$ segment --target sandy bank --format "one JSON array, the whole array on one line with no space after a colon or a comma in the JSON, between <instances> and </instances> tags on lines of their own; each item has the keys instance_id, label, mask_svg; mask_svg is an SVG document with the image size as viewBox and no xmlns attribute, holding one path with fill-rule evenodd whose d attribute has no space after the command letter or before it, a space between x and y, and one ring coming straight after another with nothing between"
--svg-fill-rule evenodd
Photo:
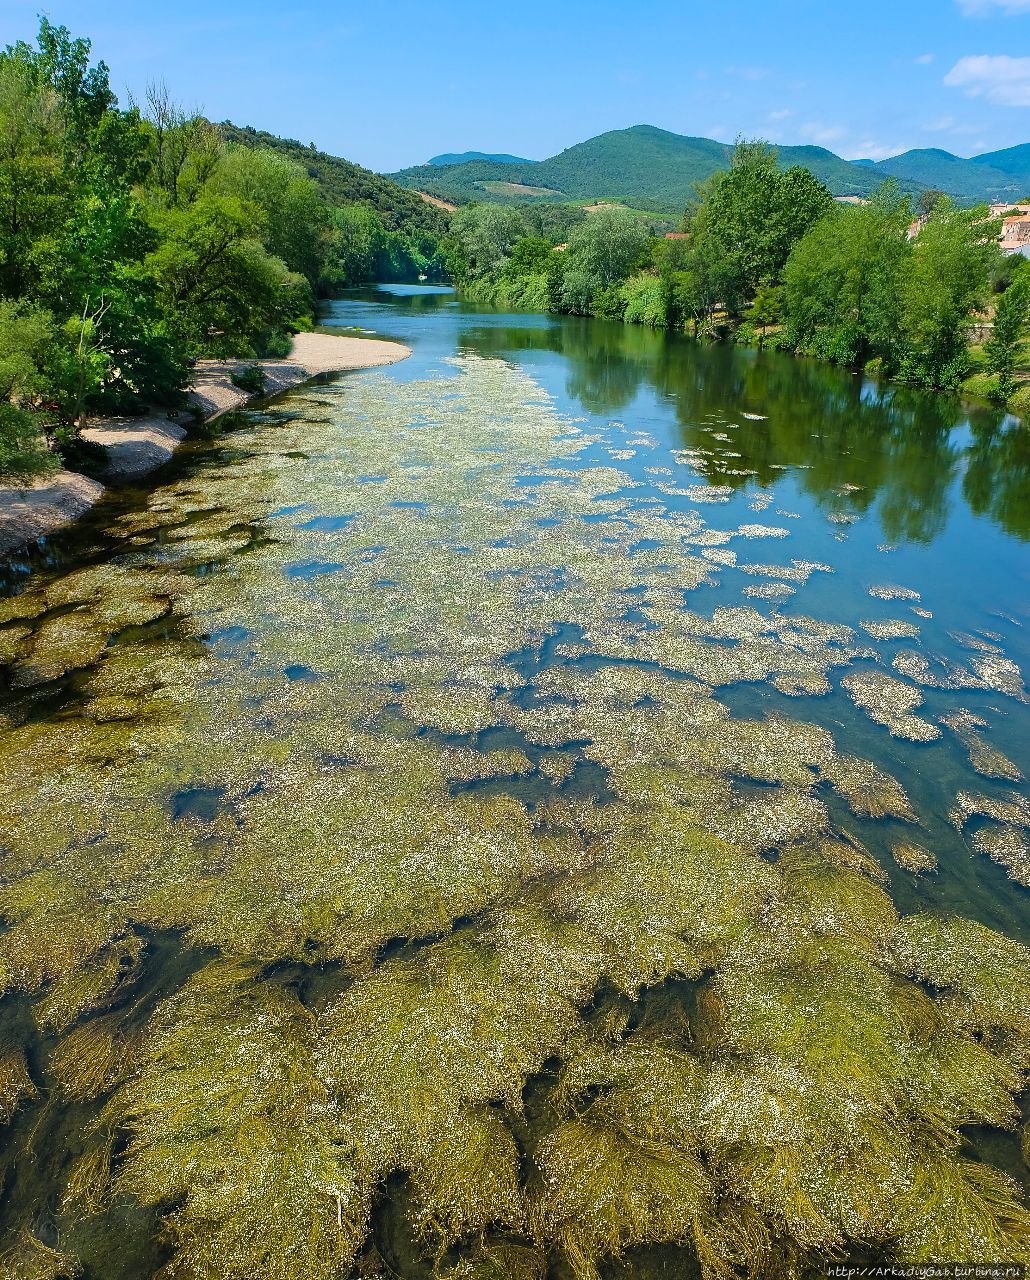
<instances>
[{"instance_id":1,"label":"sandy bank","mask_svg":"<svg viewBox=\"0 0 1030 1280\"><path fill-rule=\"evenodd\" d=\"M186 425L193 420L197 409L206 421L241 407L254 397L231 383L233 371L257 363L265 372L265 395L277 394L321 374L358 370L396 363L410 355L410 350L399 343L314 333L297 334L289 357L278 360L199 361L189 391L190 409L178 415L110 418L96 421L82 432L84 438L105 447L108 455L104 478L110 484L134 481L167 462L187 434ZM83 515L104 493L104 484L68 470L22 487L0 486L0 560L44 537Z\"/></svg>"}]
</instances>

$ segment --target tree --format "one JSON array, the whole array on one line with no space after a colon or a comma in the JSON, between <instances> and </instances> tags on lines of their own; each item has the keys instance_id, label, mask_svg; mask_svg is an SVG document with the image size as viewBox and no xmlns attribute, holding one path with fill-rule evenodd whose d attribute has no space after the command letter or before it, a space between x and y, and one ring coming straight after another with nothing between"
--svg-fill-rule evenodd
<instances>
[{"instance_id":1,"label":"tree","mask_svg":"<svg viewBox=\"0 0 1030 1280\"><path fill-rule=\"evenodd\" d=\"M65 117L57 94L47 86L39 86L23 60L0 54L0 295L17 296L32 290L36 285L38 249L45 237L61 224L71 182L64 161Z\"/></svg>"},{"instance_id":2,"label":"tree","mask_svg":"<svg viewBox=\"0 0 1030 1280\"><path fill-rule=\"evenodd\" d=\"M992 333L984 345L989 370L998 376L998 399L1004 404L1015 391L1014 372L1021 352L1030 310L1030 272L1024 267L1015 277L998 301Z\"/></svg>"},{"instance_id":3,"label":"tree","mask_svg":"<svg viewBox=\"0 0 1030 1280\"><path fill-rule=\"evenodd\" d=\"M160 246L146 260L158 283L160 300L172 326L188 350L198 353L209 348L220 354L253 354L255 340L262 331L279 331L312 307L311 294L304 278L290 272L282 261L266 253L262 243L264 220L258 207L235 197L204 195L188 206L166 210L159 217Z\"/></svg>"},{"instance_id":4,"label":"tree","mask_svg":"<svg viewBox=\"0 0 1030 1280\"><path fill-rule=\"evenodd\" d=\"M457 211L451 220L448 264L456 279L463 283L486 279L496 279L504 268L514 246L526 233L526 225L518 210L498 205L469 205Z\"/></svg>"},{"instance_id":5,"label":"tree","mask_svg":"<svg viewBox=\"0 0 1030 1280\"><path fill-rule=\"evenodd\" d=\"M699 205L689 213L688 228L691 239L694 275L717 284L725 308L736 313L755 295L762 281L776 283L795 243L833 206L828 190L805 169L794 167L782 173L776 166L776 152L763 143L739 141L727 171L717 173L701 187Z\"/></svg>"},{"instance_id":6,"label":"tree","mask_svg":"<svg viewBox=\"0 0 1030 1280\"><path fill-rule=\"evenodd\" d=\"M264 244L269 253L283 261L290 270L304 275L313 288L317 288L326 245L330 234L329 218L315 182L295 162L269 151L231 145L222 156L205 187L209 192L238 197L261 209L265 227Z\"/></svg>"},{"instance_id":7,"label":"tree","mask_svg":"<svg viewBox=\"0 0 1030 1280\"><path fill-rule=\"evenodd\" d=\"M333 209L330 214L331 230L331 248L323 272L323 282L326 288L332 289L363 283L375 279L377 265L385 244L386 232L382 219L371 206L360 204L349 207Z\"/></svg>"},{"instance_id":8,"label":"tree","mask_svg":"<svg viewBox=\"0 0 1030 1280\"><path fill-rule=\"evenodd\" d=\"M625 209L617 206L604 206L571 231L563 263L563 278L558 291L561 308L576 314L586 314L595 308L599 295L626 278L634 267L643 264L649 237L639 218Z\"/></svg>"},{"instance_id":9,"label":"tree","mask_svg":"<svg viewBox=\"0 0 1030 1280\"><path fill-rule=\"evenodd\" d=\"M907 348L900 373L908 380L932 387L954 387L969 371L967 333L973 314L986 306L991 275L1001 254L997 244L998 222L988 219L986 208L958 209L948 200L939 201L914 243L901 286L902 311L901 318L902 337Z\"/></svg>"},{"instance_id":10,"label":"tree","mask_svg":"<svg viewBox=\"0 0 1030 1280\"><path fill-rule=\"evenodd\" d=\"M24 477L56 466L56 460L48 452L39 414L34 411L39 401L49 393L50 383L45 370L54 347L55 337L52 317L42 309L23 303L0 301L0 476Z\"/></svg>"},{"instance_id":11,"label":"tree","mask_svg":"<svg viewBox=\"0 0 1030 1280\"><path fill-rule=\"evenodd\" d=\"M146 113L144 118L149 130L151 165L148 185L150 190L164 205L173 207L196 199L217 167L222 151L221 141L213 127L196 111L188 111L173 101L166 83L159 81L148 84L146 95Z\"/></svg>"},{"instance_id":12,"label":"tree","mask_svg":"<svg viewBox=\"0 0 1030 1280\"><path fill-rule=\"evenodd\" d=\"M868 205L833 205L793 248L783 271L782 309L789 345L837 363L861 367L872 358L881 359L890 371L900 363L901 279L912 248L906 234L911 218L910 206L893 183L885 183Z\"/></svg>"},{"instance_id":13,"label":"tree","mask_svg":"<svg viewBox=\"0 0 1030 1280\"><path fill-rule=\"evenodd\" d=\"M760 327L761 331L759 342L760 346L764 345L767 327L779 320L781 303L781 290L769 282L764 282L759 288L751 308L751 321Z\"/></svg>"}]
</instances>

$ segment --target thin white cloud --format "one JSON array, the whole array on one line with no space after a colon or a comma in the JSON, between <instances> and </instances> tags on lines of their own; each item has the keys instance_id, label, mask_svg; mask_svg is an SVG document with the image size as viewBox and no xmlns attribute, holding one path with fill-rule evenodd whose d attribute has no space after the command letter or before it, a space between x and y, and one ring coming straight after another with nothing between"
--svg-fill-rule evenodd
<instances>
[{"instance_id":1,"label":"thin white cloud","mask_svg":"<svg viewBox=\"0 0 1030 1280\"><path fill-rule=\"evenodd\" d=\"M988 102L1003 106L1030 106L1030 57L1011 57L1007 55L973 55L961 58L944 77L944 85L962 90L969 97L984 97Z\"/></svg>"},{"instance_id":2,"label":"thin white cloud","mask_svg":"<svg viewBox=\"0 0 1030 1280\"><path fill-rule=\"evenodd\" d=\"M857 145L846 149L844 158L853 159L865 159L880 160L895 156L905 151L906 147L899 144L888 145L873 139L866 139Z\"/></svg>"},{"instance_id":3,"label":"thin white cloud","mask_svg":"<svg viewBox=\"0 0 1030 1280\"><path fill-rule=\"evenodd\" d=\"M800 130L803 137L817 145L824 146L837 142L846 136L846 130L838 126L830 126L810 122L803 125Z\"/></svg>"},{"instance_id":4,"label":"thin white cloud","mask_svg":"<svg viewBox=\"0 0 1030 1280\"><path fill-rule=\"evenodd\" d=\"M914 61L917 65L931 65L935 60L935 55L932 53L925 53L915 58Z\"/></svg>"},{"instance_id":5,"label":"thin white cloud","mask_svg":"<svg viewBox=\"0 0 1030 1280\"><path fill-rule=\"evenodd\" d=\"M790 117L793 113L788 109L782 109L770 112L768 119L773 122L777 122L782 121Z\"/></svg>"},{"instance_id":6,"label":"thin white cloud","mask_svg":"<svg viewBox=\"0 0 1030 1280\"><path fill-rule=\"evenodd\" d=\"M997 10L1007 14L1030 13L1030 0L958 0L960 10L967 16L983 16L988 15Z\"/></svg>"}]
</instances>

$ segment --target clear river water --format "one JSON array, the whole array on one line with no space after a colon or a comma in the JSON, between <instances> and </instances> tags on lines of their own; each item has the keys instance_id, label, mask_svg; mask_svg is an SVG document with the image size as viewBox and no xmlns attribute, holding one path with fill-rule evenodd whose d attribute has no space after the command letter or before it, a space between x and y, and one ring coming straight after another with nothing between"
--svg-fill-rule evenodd
<instances>
[{"instance_id":1,"label":"clear river water","mask_svg":"<svg viewBox=\"0 0 1030 1280\"><path fill-rule=\"evenodd\" d=\"M830 1256L914 1260L1019 1251L1023 1071L1030 1060L1030 804L1024 779L1030 768L1030 444L1014 418L808 362L592 320L493 313L433 288L397 286L351 293L331 305L328 325L407 343L414 354L399 365L311 384L235 416L187 447L146 490L122 490L6 574L0 597L0 1234L0 1276L236 1277L651 1277L814 1274Z\"/></svg>"}]
</instances>

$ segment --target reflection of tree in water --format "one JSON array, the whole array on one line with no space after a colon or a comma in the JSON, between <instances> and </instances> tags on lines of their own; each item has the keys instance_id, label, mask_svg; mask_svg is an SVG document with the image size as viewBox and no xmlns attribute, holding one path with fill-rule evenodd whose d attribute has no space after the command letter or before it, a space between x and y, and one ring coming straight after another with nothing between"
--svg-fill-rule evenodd
<instances>
[{"instance_id":1,"label":"reflection of tree in water","mask_svg":"<svg viewBox=\"0 0 1030 1280\"><path fill-rule=\"evenodd\" d=\"M970 424L973 439L967 454L967 469L963 481L963 493L973 513L990 517L1007 532L1023 538L1030 538L1030 431L1014 417L997 412L980 411L971 415Z\"/></svg>"},{"instance_id":2,"label":"reflection of tree in water","mask_svg":"<svg viewBox=\"0 0 1030 1280\"><path fill-rule=\"evenodd\" d=\"M588 411L602 416L620 412L632 401L643 384L652 385L655 377L649 368L662 341L653 331L633 326L581 317L562 317L545 326L485 326L463 332L462 345L482 356L507 355L526 350L546 350L562 354L570 363L565 391Z\"/></svg>"},{"instance_id":3,"label":"reflection of tree in water","mask_svg":"<svg viewBox=\"0 0 1030 1280\"><path fill-rule=\"evenodd\" d=\"M464 333L464 342L481 355L503 355L529 349L555 351L570 361L566 392L595 415L621 413L645 384L673 404L685 447L704 452L697 467L710 482L742 488L753 480L769 486L789 467L798 483L826 512L865 514L875 505L889 539L930 541L946 522L948 493L965 460L969 463L962 490L972 509L995 520L1006 532L1026 535L1030 529L1030 447L1019 425L1005 427L1002 414L964 408L957 399L908 388L876 385L839 368L774 353L724 346L704 347L678 335L587 319L565 318L537 327L496 325ZM728 422L736 423L728 449L741 457L726 457L711 436ZM974 442L967 449L953 429L969 422ZM760 422L746 419L744 413L761 414Z\"/></svg>"}]
</instances>

